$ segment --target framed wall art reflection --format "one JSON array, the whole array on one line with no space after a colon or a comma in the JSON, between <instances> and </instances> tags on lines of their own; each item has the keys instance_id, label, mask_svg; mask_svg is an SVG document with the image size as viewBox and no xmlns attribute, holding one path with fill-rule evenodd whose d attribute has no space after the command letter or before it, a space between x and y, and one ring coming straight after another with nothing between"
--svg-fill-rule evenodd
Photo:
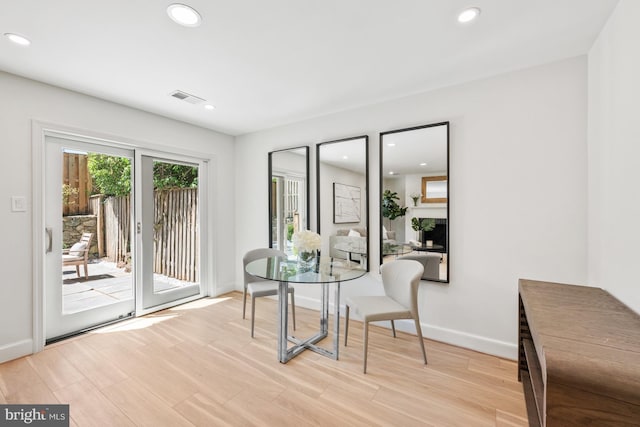
<instances>
[{"instance_id":1,"label":"framed wall art reflection","mask_svg":"<svg viewBox=\"0 0 640 427\"><path fill-rule=\"evenodd\" d=\"M334 224L353 223L359 223L361 220L361 188L359 187L337 183L333 183L333 202Z\"/></svg>"}]
</instances>

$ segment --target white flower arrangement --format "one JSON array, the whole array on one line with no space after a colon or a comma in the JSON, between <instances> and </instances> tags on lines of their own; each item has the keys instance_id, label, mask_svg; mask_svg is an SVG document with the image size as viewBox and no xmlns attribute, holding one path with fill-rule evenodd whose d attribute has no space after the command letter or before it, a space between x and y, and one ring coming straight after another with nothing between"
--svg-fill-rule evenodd
<instances>
[{"instance_id":1,"label":"white flower arrangement","mask_svg":"<svg viewBox=\"0 0 640 427\"><path fill-rule=\"evenodd\" d=\"M320 235L314 232L307 230L303 230L293 234L292 239L293 244L295 248L297 248L298 252L309 252L321 249L321 239Z\"/></svg>"}]
</instances>

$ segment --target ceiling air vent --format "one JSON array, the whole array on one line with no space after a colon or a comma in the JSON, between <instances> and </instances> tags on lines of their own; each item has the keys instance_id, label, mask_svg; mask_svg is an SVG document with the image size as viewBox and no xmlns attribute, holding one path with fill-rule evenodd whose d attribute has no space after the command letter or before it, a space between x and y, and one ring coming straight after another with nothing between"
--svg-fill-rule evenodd
<instances>
[{"instance_id":1,"label":"ceiling air vent","mask_svg":"<svg viewBox=\"0 0 640 427\"><path fill-rule=\"evenodd\" d=\"M187 102L191 104L198 104L204 102L205 102L205 100L201 98L187 93L179 90L177 90L173 92L169 95L177 99Z\"/></svg>"}]
</instances>

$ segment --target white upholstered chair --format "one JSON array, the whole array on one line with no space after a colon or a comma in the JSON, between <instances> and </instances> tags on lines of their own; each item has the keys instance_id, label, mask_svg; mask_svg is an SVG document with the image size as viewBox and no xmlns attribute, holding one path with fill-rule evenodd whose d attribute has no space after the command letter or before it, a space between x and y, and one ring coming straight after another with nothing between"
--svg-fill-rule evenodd
<instances>
[{"instance_id":1,"label":"white upholstered chair","mask_svg":"<svg viewBox=\"0 0 640 427\"><path fill-rule=\"evenodd\" d=\"M261 280L247 273L246 268L247 264L255 260L268 257L278 257L287 258L285 253L276 249L268 248L261 248L248 251L243 258L244 280L243 305L243 319L245 318L246 308L247 294L251 295L251 337L254 338L255 301L256 298L267 296L274 296L278 294L278 282L265 280ZM293 326L294 331L296 327L295 320L295 289L290 286L288 292L291 298L291 307Z\"/></svg>"},{"instance_id":2,"label":"white upholstered chair","mask_svg":"<svg viewBox=\"0 0 640 427\"><path fill-rule=\"evenodd\" d=\"M363 339L363 372L366 373L367 365L368 337L368 330L369 322L374 321L390 320L394 338L396 334L394 320L403 319L414 319L418 338L425 364L428 364L420 325L417 302L418 288L423 271L423 267L420 262L413 260L395 260L384 264L380 267L385 295L381 296L355 296L347 298L346 302L345 337L345 347L347 343L350 309L362 317L364 330Z\"/></svg>"}]
</instances>

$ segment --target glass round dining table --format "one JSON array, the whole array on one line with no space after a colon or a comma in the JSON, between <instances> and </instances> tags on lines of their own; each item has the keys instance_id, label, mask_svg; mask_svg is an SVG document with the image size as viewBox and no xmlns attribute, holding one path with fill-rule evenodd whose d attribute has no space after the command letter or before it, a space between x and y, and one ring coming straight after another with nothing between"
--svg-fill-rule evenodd
<instances>
[{"instance_id":1,"label":"glass round dining table","mask_svg":"<svg viewBox=\"0 0 640 427\"><path fill-rule=\"evenodd\" d=\"M366 274L364 269L352 267L347 263L327 257L319 257L312 267L283 257L267 257L250 262L246 267L247 273L261 279L279 282L278 293L278 304L279 308L278 323L278 358L281 363L285 363L307 349L337 360L339 351L340 287L341 282L356 279ZM320 330L314 335L305 339L301 339L288 335L288 306L287 297L289 283L303 284L307 285L316 284L321 285L321 299ZM328 336L329 328L329 288L330 284L335 284L334 301L334 316L333 349L329 350L315 345L320 341ZM295 345L289 347L289 341Z\"/></svg>"}]
</instances>

